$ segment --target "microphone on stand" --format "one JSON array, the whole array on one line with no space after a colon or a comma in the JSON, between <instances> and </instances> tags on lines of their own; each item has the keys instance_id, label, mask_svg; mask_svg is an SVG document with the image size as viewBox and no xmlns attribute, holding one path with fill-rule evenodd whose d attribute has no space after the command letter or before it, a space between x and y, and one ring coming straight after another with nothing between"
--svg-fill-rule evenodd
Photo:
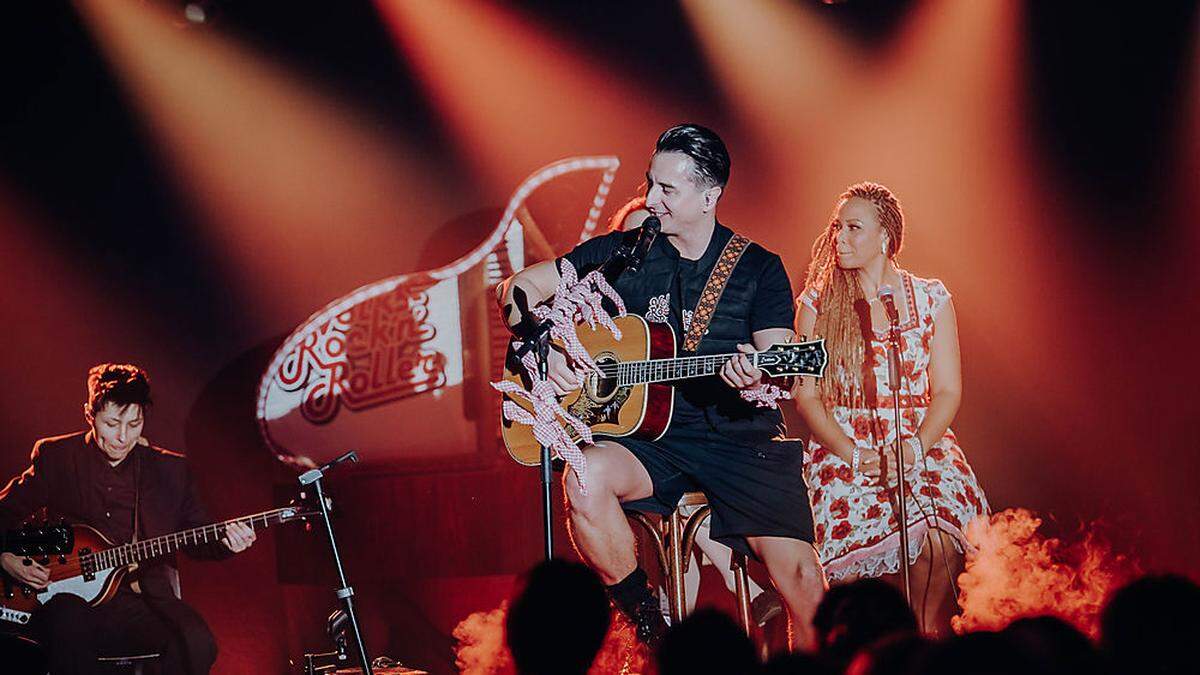
<instances>
[{"instance_id":1,"label":"microphone on stand","mask_svg":"<svg viewBox=\"0 0 1200 675\"><path fill-rule=\"evenodd\" d=\"M600 272L609 284L616 284L617 280L626 272L636 272L642 265L654 241L661 230L661 223L658 217L648 216L636 231L627 231L624 238L619 246L599 268Z\"/></svg>"},{"instance_id":2,"label":"microphone on stand","mask_svg":"<svg viewBox=\"0 0 1200 675\"><path fill-rule=\"evenodd\" d=\"M640 228L638 237L629 256L626 266L627 271L636 272L643 263L647 254L655 239L661 230L661 220L655 216L649 216L643 222Z\"/></svg>"},{"instance_id":3,"label":"microphone on stand","mask_svg":"<svg viewBox=\"0 0 1200 675\"><path fill-rule=\"evenodd\" d=\"M889 344L888 357L889 385L892 391L895 437L893 447L897 488L897 498L895 504L897 522L904 524L899 527L901 557L901 575L903 588L907 602L912 607L911 586L909 576L909 567L912 563L909 555L906 496L907 488L905 477L908 467L905 466L901 439L901 406L900 395L901 383L899 325L899 316L895 303L893 289L888 285L883 285L878 290L878 297L888 316L889 324ZM881 479L887 480L881 472Z\"/></svg>"},{"instance_id":4,"label":"microphone on stand","mask_svg":"<svg viewBox=\"0 0 1200 675\"><path fill-rule=\"evenodd\" d=\"M894 326L899 323L899 316L894 299L894 290L888 285L882 285L878 291L878 297L885 309L890 323Z\"/></svg>"}]
</instances>

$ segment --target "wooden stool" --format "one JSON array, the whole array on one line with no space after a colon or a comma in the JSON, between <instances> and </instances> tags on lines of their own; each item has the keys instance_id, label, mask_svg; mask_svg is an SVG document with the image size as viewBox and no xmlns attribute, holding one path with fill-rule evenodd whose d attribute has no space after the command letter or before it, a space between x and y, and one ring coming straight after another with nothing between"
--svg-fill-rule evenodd
<instances>
[{"instance_id":1,"label":"wooden stool","mask_svg":"<svg viewBox=\"0 0 1200 675\"><path fill-rule=\"evenodd\" d=\"M689 492L684 494L670 515L657 520L651 519L647 514L636 511L625 511L628 517L642 526L653 541L659 562L664 574L670 615L672 625L678 625L687 614L685 584L684 577L689 568L697 530L711 514L711 508L703 492ZM751 634L752 623L749 587L745 555L735 550L731 560L731 569L734 573L739 622L747 634ZM682 511L692 507L698 507L689 516Z\"/></svg>"}]
</instances>

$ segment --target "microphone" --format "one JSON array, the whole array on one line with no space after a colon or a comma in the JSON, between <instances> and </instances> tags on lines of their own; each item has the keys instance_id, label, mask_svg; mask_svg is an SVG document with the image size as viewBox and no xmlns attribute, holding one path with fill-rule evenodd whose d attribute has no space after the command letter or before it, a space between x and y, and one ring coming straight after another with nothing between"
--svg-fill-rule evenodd
<instances>
[{"instance_id":1,"label":"microphone","mask_svg":"<svg viewBox=\"0 0 1200 675\"><path fill-rule=\"evenodd\" d=\"M355 463L359 461L356 451L351 450L319 467L310 470L300 475L298 479L301 485L308 485L323 477L325 472L344 462L348 462Z\"/></svg>"},{"instance_id":2,"label":"microphone","mask_svg":"<svg viewBox=\"0 0 1200 675\"><path fill-rule=\"evenodd\" d=\"M899 322L899 315L894 300L894 293L892 288L888 285L882 285L878 291L878 298L884 307L890 323L895 327Z\"/></svg>"},{"instance_id":3,"label":"microphone","mask_svg":"<svg viewBox=\"0 0 1200 675\"><path fill-rule=\"evenodd\" d=\"M661 229L661 220L655 216L649 216L642 222L637 240L627 260L626 267L628 271L635 272L639 269Z\"/></svg>"}]
</instances>

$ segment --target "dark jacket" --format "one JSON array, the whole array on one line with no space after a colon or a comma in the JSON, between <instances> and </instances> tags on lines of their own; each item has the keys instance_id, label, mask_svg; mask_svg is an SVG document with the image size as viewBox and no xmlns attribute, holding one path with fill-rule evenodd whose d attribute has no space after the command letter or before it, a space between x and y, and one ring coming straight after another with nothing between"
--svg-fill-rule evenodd
<instances>
[{"instance_id":1,"label":"dark jacket","mask_svg":"<svg viewBox=\"0 0 1200 675\"><path fill-rule=\"evenodd\" d=\"M101 452L92 440L89 431L38 440L31 454L31 466L0 491L0 528L14 528L42 509L53 519L64 518L69 522L100 527L96 520L104 510L96 491L88 489L87 453ZM184 456L162 448L138 444L125 461L138 461L138 539L146 539L212 523L200 501ZM171 583L175 561L171 555L142 565L139 575L142 589L146 594L165 597L174 594ZM208 545L185 549L189 556L200 559L221 559L233 554L222 543L215 542Z\"/></svg>"}]
</instances>

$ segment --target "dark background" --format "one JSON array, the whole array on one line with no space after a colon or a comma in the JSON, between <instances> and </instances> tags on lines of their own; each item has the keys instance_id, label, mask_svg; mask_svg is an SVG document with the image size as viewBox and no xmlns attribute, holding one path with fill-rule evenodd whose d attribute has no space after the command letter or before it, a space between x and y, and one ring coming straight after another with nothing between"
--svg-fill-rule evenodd
<instances>
[{"instance_id":1,"label":"dark background","mask_svg":"<svg viewBox=\"0 0 1200 675\"><path fill-rule=\"evenodd\" d=\"M0 115L0 261L6 348L0 356L0 474L20 472L36 438L82 428L83 374L98 361L132 361L152 372L157 400L147 431L152 441L188 453L215 516L265 509L293 475L266 452L253 421L257 383L274 349L309 313L366 282L444 264L478 244L519 179L546 163L575 154L614 153L624 161L608 210L634 192L656 133L675 121L692 120L717 128L731 146L735 167L721 217L783 256L798 292L812 242L842 188L864 178L891 185L905 204L909 230L903 263L919 275L941 277L956 296L967 392L955 428L995 508L1027 507L1047 518L1052 534L1096 527L1144 567L1200 574L1198 522L1194 336L1197 330L1200 106L1194 3L899 2L593 3L534 2L216 2L208 25L187 26L174 2L34 2L6 9L0 41L7 93ZM493 608L508 591L511 576L539 558L535 477L495 449L495 461L414 470L400 466L349 471L334 482L346 515L339 524L374 650L443 672L450 668L450 628L471 611ZM320 626L335 603L321 540L281 529L229 563L185 566L184 593L209 619L222 647L217 672L275 672L306 651L324 649Z\"/></svg>"}]
</instances>

